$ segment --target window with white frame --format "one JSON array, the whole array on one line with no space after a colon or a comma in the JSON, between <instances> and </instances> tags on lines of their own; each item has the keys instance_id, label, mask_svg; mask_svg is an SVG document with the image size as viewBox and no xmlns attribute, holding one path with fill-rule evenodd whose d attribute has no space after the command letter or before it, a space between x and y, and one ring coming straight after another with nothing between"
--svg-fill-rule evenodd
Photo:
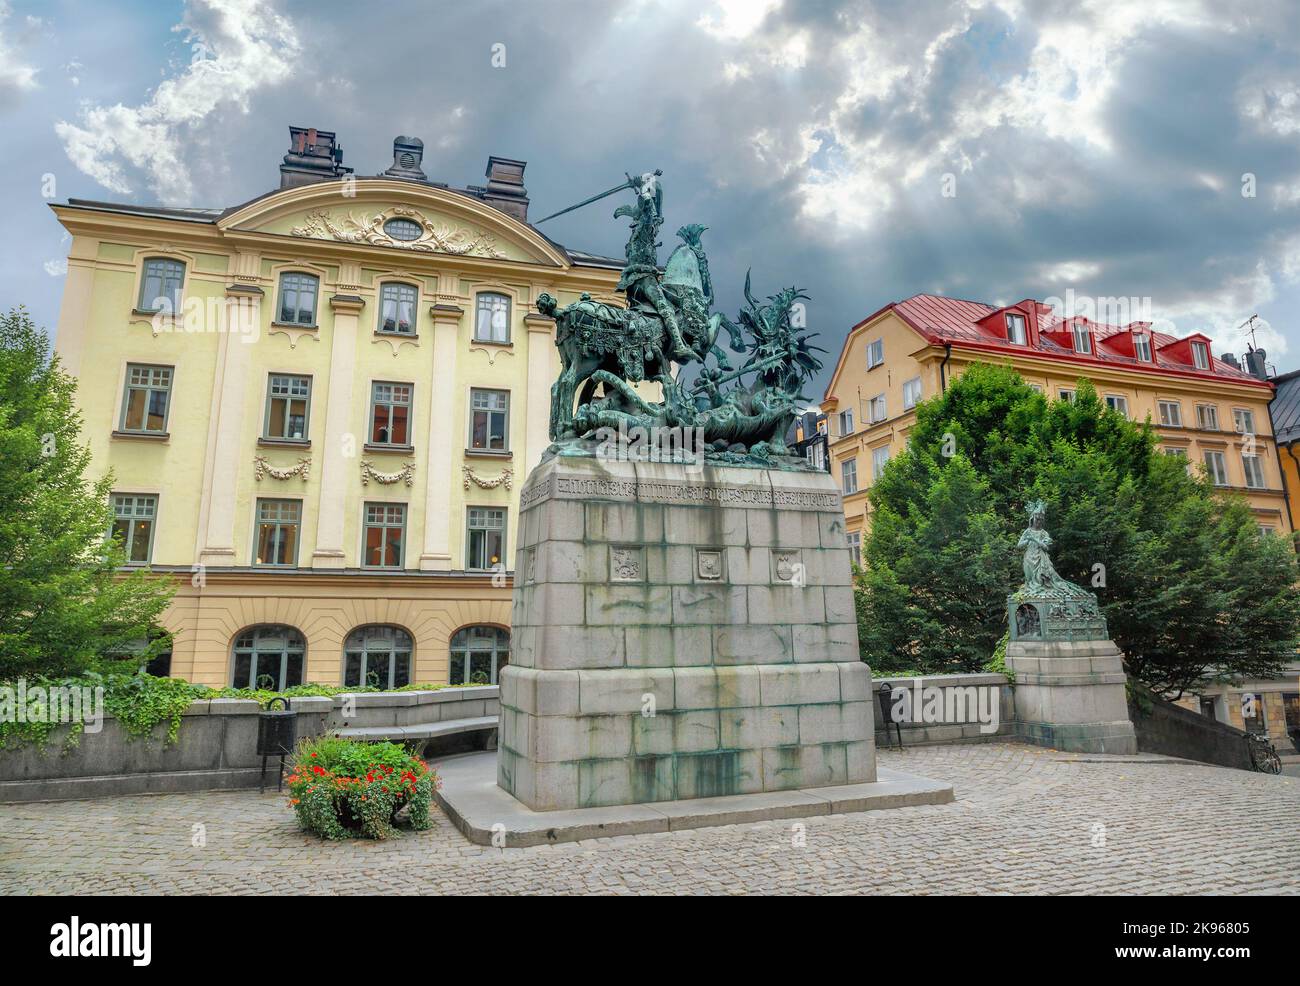
<instances>
[{"instance_id":1,"label":"window with white frame","mask_svg":"<svg viewBox=\"0 0 1300 986\"><path fill-rule=\"evenodd\" d=\"M144 434L166 434L173 374L173 367L141 364L128 364L120 423L120 431Z\"/></svg>"},{"instance_id":2,"label":"window with white frame","mask_svg":"<svg viewBox=\"0 0 1300 986\"><path fill-rule=\"evenodd\" d=\"M376 445L407 446L411 443L410 424L412 408L412 385L403 383L373 382L372 387L370 443Z\"/></svg>"},{"instance_id":3,"label":"window with white frame","mask_svg":"<svg viewBox=\"0 0 1300 986\"><path fill-rule=\"evenodd\" d=\"M852 564L861 567L861 532L854 532L849 532L846 536Z\"/></svg>"},{"instance_id":4,"label":"window with white frame","mask_svg":"<svg viewBox=\"0 0 1300 986\"><path fill-rule=\"evenodd\" d=\"M841 463L842 485L843 494L851 494L857 492L858 487L857 483L856 458L848 458Z\"/></svg>"},{"instance_id":5,"label":"window with white frame","mask_svg":"<svg viewBox=\"0 0 1300 986\"><path fill-rule=\"evenodd\" d=\"M847 408L838 414L839 432L840 437L852 434L854 430L854 420L852 408Z\"/></svg>"},{"instance_id":6,"label":"window with white frame","mask_svg":"<svg viewBox=\"0 0 1300 986\"><path fill-rule=\"evenodd\" d=\"M343 683L345 687L374 687L390 689L402 687L410 683L413 643L410 634L400 627L387 625L373 625L358 628L352 631L345 640Z\"/></svg>"},{"instance_id":7,"label":"window with white frame","mask_svg":"<svg viewBox=\"0 0 1300 986\"><path fill-rule=\"evenodd\" d=\"M157 506L157 495L114 494L112 499L114 517L110 534L122 544L127 564L147 564L151 559L151 552Z\"/></svg>"},{"instance_id":8,"label":"window with white frame","mask_svg":"<svg viewBox=\"0 0 1300 986\"><path fill-rule=\"evenodd\" d=\"M1008 342L1023 345L1027 343L1025 317L1021 314L1008 313L1005 317Z\"/></svg>"},{"instance_id":9,"label":"window with white frame","mask_svg":"<svg viewBox=\"0 0 1300 986\"><path fill-rule=\"evenodd\" d=\"M1219 427L1217 411L1217 405L1207 404L1196 404L1197 424L1199 429L1213 431L1218 431Z\"/></svg>"},{"instance_id":10,"label":"window with white frame","mask_svg":"<svg viewBox=\"0 0 1300 986\"><path fill-rule=\"evenodd\" d=\"M883 422L887 419L886 394L880 394L871 399L868 406L869 412L869 419L872 424Z\"/></svg>"},{"instance_id":11,"label":"window with white frame","mask_svg":"<svg viewBox=\"0 0 1300 986\"><path fill-rule=\"evenodd\" d=\"M256 501L256 541L253 565L291 567L297 565L299 537L301 518L301 504L300 500L260 498Z\"/></svg>"},{"instance_id":12,"label":"window with white frame","mask_svg":"<svg viewBox=\"0 0 1300 986\"><path fill-rule=\"evenodd\" d=\"M1263 489L1265 485L1262 463L1259 455L1242 453L1242 461L1246 487L1253 489Z\"/></svg>"},{"instance_id":13,"label":"window with white frame","mask_svg":"<svg viewBox=\"0 0 1300 986\"><path fill-rule=\"evenodd\" d=\"M889 446L883 446L872 449L872 476L873 482L880 479L887 463L890 457L890 450Z\"/></svg>"},{"instance_id":14,"label":"window with white frame","mask_svg":"<svg viewBox=\"0 0 1300 986\"><path fill-rule=\"evenodd\" d=\"M1070 403L1075 402L1077 395L1075 390L1070 388L1060 388L1058 391L1058 396L1060 400Z\"/></svg>"},{"instance_id":15,"label":"window with white frame","mask_svg":"<svg viewBox=\"0 0 1300 986\"><path fill-rule=\"evenodd\" d=\"M180 261L168 258L149 258L144 261L137 310L147 312L169 311L176 314L180 311L185 269L185 264Z\"/></svg>"},{"instance_id":16,"label":"window with white frame","mask_svg":"<svg viewBox=\"0 0 1300 986\"><path fill-rule=\"evenodd\" d=\"M883 350L883 339L878 339L869 343L867 347L867 367L869 370L884 363Z\"/></svg>"},{"instance_id":17,"label":"window with white frame","mask_svg":"<svg viewBox=\"0 0 1300 986\"><path fill-rule=\"evenodd\" d=\"M1182 447L1163 447L1162 452L1168 456L1179 457L1185 459L1187 458L1187 449Z\"/></svg>"},{"instance_id":18,"label":"window with white frame","mask_svg":"<svg viewBox=\"0 0 1300 986\"><path fill-rule=\"evenodd\" d=\"M1076 322L1072 324L1074 348L1077 353L1084 354L1092 354L1091 331L1085 323L1080 322Z\"/></svg>"},{"instance_id":19,"label":"window with white frame","mask_svg":"<svg viewBox=\"0 0 1300 986\"><path fill-rule=\"evenodd\" d=\"M1208 370L1210 367L1210 362L1207 344L1203 342L1194 341L1190 344L1195 368L1202 370Z\"/></svg>"},{"instance_id":20,"label":"window with white frame","mask_svg":"<svg viewBox=\"0 0 1300 986\"><path fill-rule=\"evenodd\" d=\"M1233 408L1234 425L1235 431L1241 434L1250 435L1255 434L1255 424L1253 412L1249 409L1241 408Z\"/></svg>"},{"instance_id":21,"label":"window with white frame","mask_svg":"<svg viewBox=\"0 0 1300 986\"><path fill-rule=\"evenodd\" d=\"M264 424L264 438L273 440L296 441L306 441L308 433L308 419L311 384L311 377L285 374L271 374L268 381L267 402Z\"/></svg>"},{"instance_id":22,"label":"window with white frame","mask_svg":"<svg viewBox=\"0 0 1300 986\"><path fill-rule=\"evenodd\" d=\"M509 663L510 636L507 630L490 626L472 626L461 629L452 637L449 650L450 654L449 681L450 685L475 684L498 684L500 671Z\"/></svg>"},{"instance_id":23,"label":"window with white frame","mask_svg":"<svg viewBox=\"0 0 1300 986\"><path fill-rule=\"evenodd\" d=\"M470 449L483 451L508 451L509 391L471 389L471 422Z\"/></svg>"},{"instance_id":24,"label":"window with white frame","mask_svg":"<svg viewBox=\"0 0 1300 986\"><path fill-rule=\"evenodd\" d=\"M506 512L503 508L469 507L467 521L467 547L466 570L491 570L502 564L505 556Z\"/></svg>"},{"instance_id":25,"label":"window with white frame","mask_svg":"<svg viewBox=\"0 0 1300 986\"><path fill-rule=\"evenodd\" d=\"M1142 333L1136 333L1133 337L1135 354L1137 359L1144 362L1152 362L1152 357L1151 338L1148 334Z\"/></svg>"},{"instance_id":26,"label":"window with white frame","mask_svg":"<svg viewBox=\"0 0 1300 986\"><path fill-rule=\"evenodd\" d=\"M476 341L504 344L509 343L510 299L505 294L484 292L478 294L476 299L475 336Z\"/></svg>"},{"instance_id":27,"label":"window with white frame","mask_svg":"<svg viewBox=\"0 0 1300 986\"><path fill-rule=\"evenodd\" d=\"M1224 454L1218 451L1207 450L1203 454L1203 460L1209 477L1215 486L1227 486L1228 482Z\"/></svg>"},{"instance_id":28,"label":"window with white frame","mask_svg":"<svg viewBox=\"0 0 1300 986\"><path fill-rule=\"evenodd\" d=\"M381 285L379 319L377 332L408 335L415 334L418 291L414 285L397 282L392 282Z\"/></svg>"},{"instance_id":29,"label":"window with white frame","mask_svg":"<svg viewBox=\"0 0 1300 986\"><path fill-rule=\"evenodd\" d=\"M1181 404L1177 401L1162 400L1158 402L1158 413L1161 425L1168 427L1181 427Z\"/></svg>"},{"instance_id":30,"label":"window with white frame","mask_svg":"<svg viewBox=\"0 0 1300 986\"><path fill-rule=\"evenodd\" d=\"M406 505L394 503L367 503L364 508L363 557L363 568L401 568L403 564L403 549L406 518Z\"/></svg>"},{"instance_id":31,"label":"window with white frame","mask_svg":"<svg viewBox=\"0 0 1300 986\"><path fill-rule=\"evenodd\" d=\"M917 376L903 383L902 388L903 405L905 410L909 410L915 407L922 399L922 384L921 377Z\"/></svg>"},{"instance_id":32,"label":"window with white frame","mask_svg":"<svg viewBox=\"0 0 1300 986\"><path fill-rule=\"evenodd\" d=\"M278 321L283 324L311 326L316 325L317 302L320 279L313 275L296 272L286 272L280 276Z\"/></svg>"},{"instance_id":33,"label":"window with white frame","mask_svg":"<svg viewBox=\"0 0 1300 986\"><path fill-rule=\"evenodd\" d=\"M1108 394L1105 397L1106 405L1111 409L1127 417L1128 415L1128 404L1127 397L1122 395Z\"/></svg>"}]
</instances>

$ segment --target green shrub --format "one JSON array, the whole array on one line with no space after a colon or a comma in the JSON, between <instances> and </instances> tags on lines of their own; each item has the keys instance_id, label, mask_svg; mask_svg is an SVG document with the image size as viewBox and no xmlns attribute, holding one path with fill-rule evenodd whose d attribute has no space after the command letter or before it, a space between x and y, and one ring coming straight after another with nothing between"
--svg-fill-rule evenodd
<instances>
[{"instance_id":1,"label":"green shrub","mask_svg":"<svg viewBox=\"0 0 1300 986\"><path fill-rule=\"evenodd\" d=\"M391 835L399 812L407 808L407 821L415 831L431 827L430 812L433 791L439 784L436 774L422 759L393 743L361 743L330 735L305 741L299 745L287 781L290 792L290 804L302 828L332 840L361 836L381 840Z\"/></svg>"}]
</instances>

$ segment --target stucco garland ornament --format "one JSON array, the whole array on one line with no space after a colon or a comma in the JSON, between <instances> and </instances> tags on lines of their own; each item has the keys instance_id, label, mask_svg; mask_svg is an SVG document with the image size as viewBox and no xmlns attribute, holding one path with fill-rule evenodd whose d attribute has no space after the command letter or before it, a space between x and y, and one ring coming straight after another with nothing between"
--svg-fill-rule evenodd
<instances>
[{"instance_id":1,"label":"stucco garland ornament","mask_svg":"<svg viewBox=\"0 0 1300 986\"><path fill-rule=\"evenodd\" d=\"M421 252L435 252L453 255L472 255L504 260L507 256L497 248L494 237L486 231L470 231L434 223L414 210L397 208L368 216L359 217L351 211L346 217L338 218L323 210L308 213L303 224L292 228L291 235L304 238L331 239L343 242L398 248ZM404 240L393 237L384 228L386 223L393 218L409 219L421 228L421 235L415 239Z\"/></svg>"},{"instance_id":2,"label":"stucco garland ornament","mask_svg":"<svg viewBox=\"0 0 1300 986\"><path fill-rule=\"evenodd\" d=\"M393 473L385 473L377 471L371 462L363 459L361 463L361 480L363 486L367 485L371 479L382 485L393 485L403 480L408 487L413 485L416 465L414 461L406 463L402 469Z\"/></svg>"},{"instance_id":3,"label":"stucco garland ornament","mask_svg":"<svg viewBox=\"0 0 1300 986\"><path fill-rule=\"evenodd\" d=\"M501 476L491 479L485 479L474 473L471 467L463 465L462 470L464 478L464 489L469 490L471 481L481 489L493 489L503 486L507 490L512 490L513 472L512 468L505 468Z\"/></svg>"},{"instance_id":4,"label":"stucco garland ornament","mask_svg":"<svg viewBox=\"0 0 1300 986\"><path fill-rule=\"evenodd\" d=\"M312 461L311 457L300 457L296 466L285 468L279 468L271 466L265 456L254 456L254 476L256 481L261 481L266 474L277 480L287 480L292 478L297 474L305 483L308 479Z\"/></svg>"}]
</instances>

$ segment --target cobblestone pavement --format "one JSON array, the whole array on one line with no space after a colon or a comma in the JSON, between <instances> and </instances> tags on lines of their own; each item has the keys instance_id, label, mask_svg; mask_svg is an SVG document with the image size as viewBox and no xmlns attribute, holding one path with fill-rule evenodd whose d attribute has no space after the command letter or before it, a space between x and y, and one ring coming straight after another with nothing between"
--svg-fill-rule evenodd
<instances>
[{"instance_id":1,"label":"cobblestone pavement","mask_svg":"<svg viewBox=\"0 0 1300 986\"><path fill-rule=\"evenodd\" d=\"M1261 865L1261 861L1300 858L1300 780L1196 765L1082 757L1002 743L933 747L879 754L881 764L955 783L957 803L806 819L802 846L794 821L769 822L506 851L470 845L440 813L431 832L403 834L387 842L330 844L300 833L281 796L244 791L114 798L45 804L0 805L0 891L11 894L360 893L1128 893L1300 893L1300 876L1292 865ZM192 845L201 825L207 845Z\"/></svg>"}]
</instances>

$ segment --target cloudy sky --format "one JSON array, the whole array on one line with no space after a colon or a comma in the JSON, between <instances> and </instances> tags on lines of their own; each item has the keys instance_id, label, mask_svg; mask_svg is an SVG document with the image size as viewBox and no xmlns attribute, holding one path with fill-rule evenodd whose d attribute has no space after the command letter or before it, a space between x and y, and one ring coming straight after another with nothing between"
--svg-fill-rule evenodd
<instances>
[{"instance_id":1,"label":"cloudy sky","mask_svg":"<svg viewBox=\"0 0 1300 986\"><path fill-rule=\"evenodd\" d=\"M1135 298L1181 333L1205 330L1221 352L1244 349L1243 322L1256 313L1258 340L1281 372L1300 365L1300 120L1300 6L1292 2L941 0L601 0L506 2L231 0L80 2L0 0L0 306L26 304L51 330L57 318L67 245L47 206L50 195L224 208L274 188L290 123L336 130L357 174L375 174L391 164L391 139L400 132L425 139L425 172L454 184L478 184L489 153L525 159L535 217L614 185L625 171L665 170L667 227L702 221L723 308L735 311L747 267L762 294L797 283L812 295L808 319L836 351L851 324L885 303L923 291L1004 304L1024 298ZM570 246L620 256L625 229L606 202L545 225L547 233Z\"/></svg>"}]
</instances>

